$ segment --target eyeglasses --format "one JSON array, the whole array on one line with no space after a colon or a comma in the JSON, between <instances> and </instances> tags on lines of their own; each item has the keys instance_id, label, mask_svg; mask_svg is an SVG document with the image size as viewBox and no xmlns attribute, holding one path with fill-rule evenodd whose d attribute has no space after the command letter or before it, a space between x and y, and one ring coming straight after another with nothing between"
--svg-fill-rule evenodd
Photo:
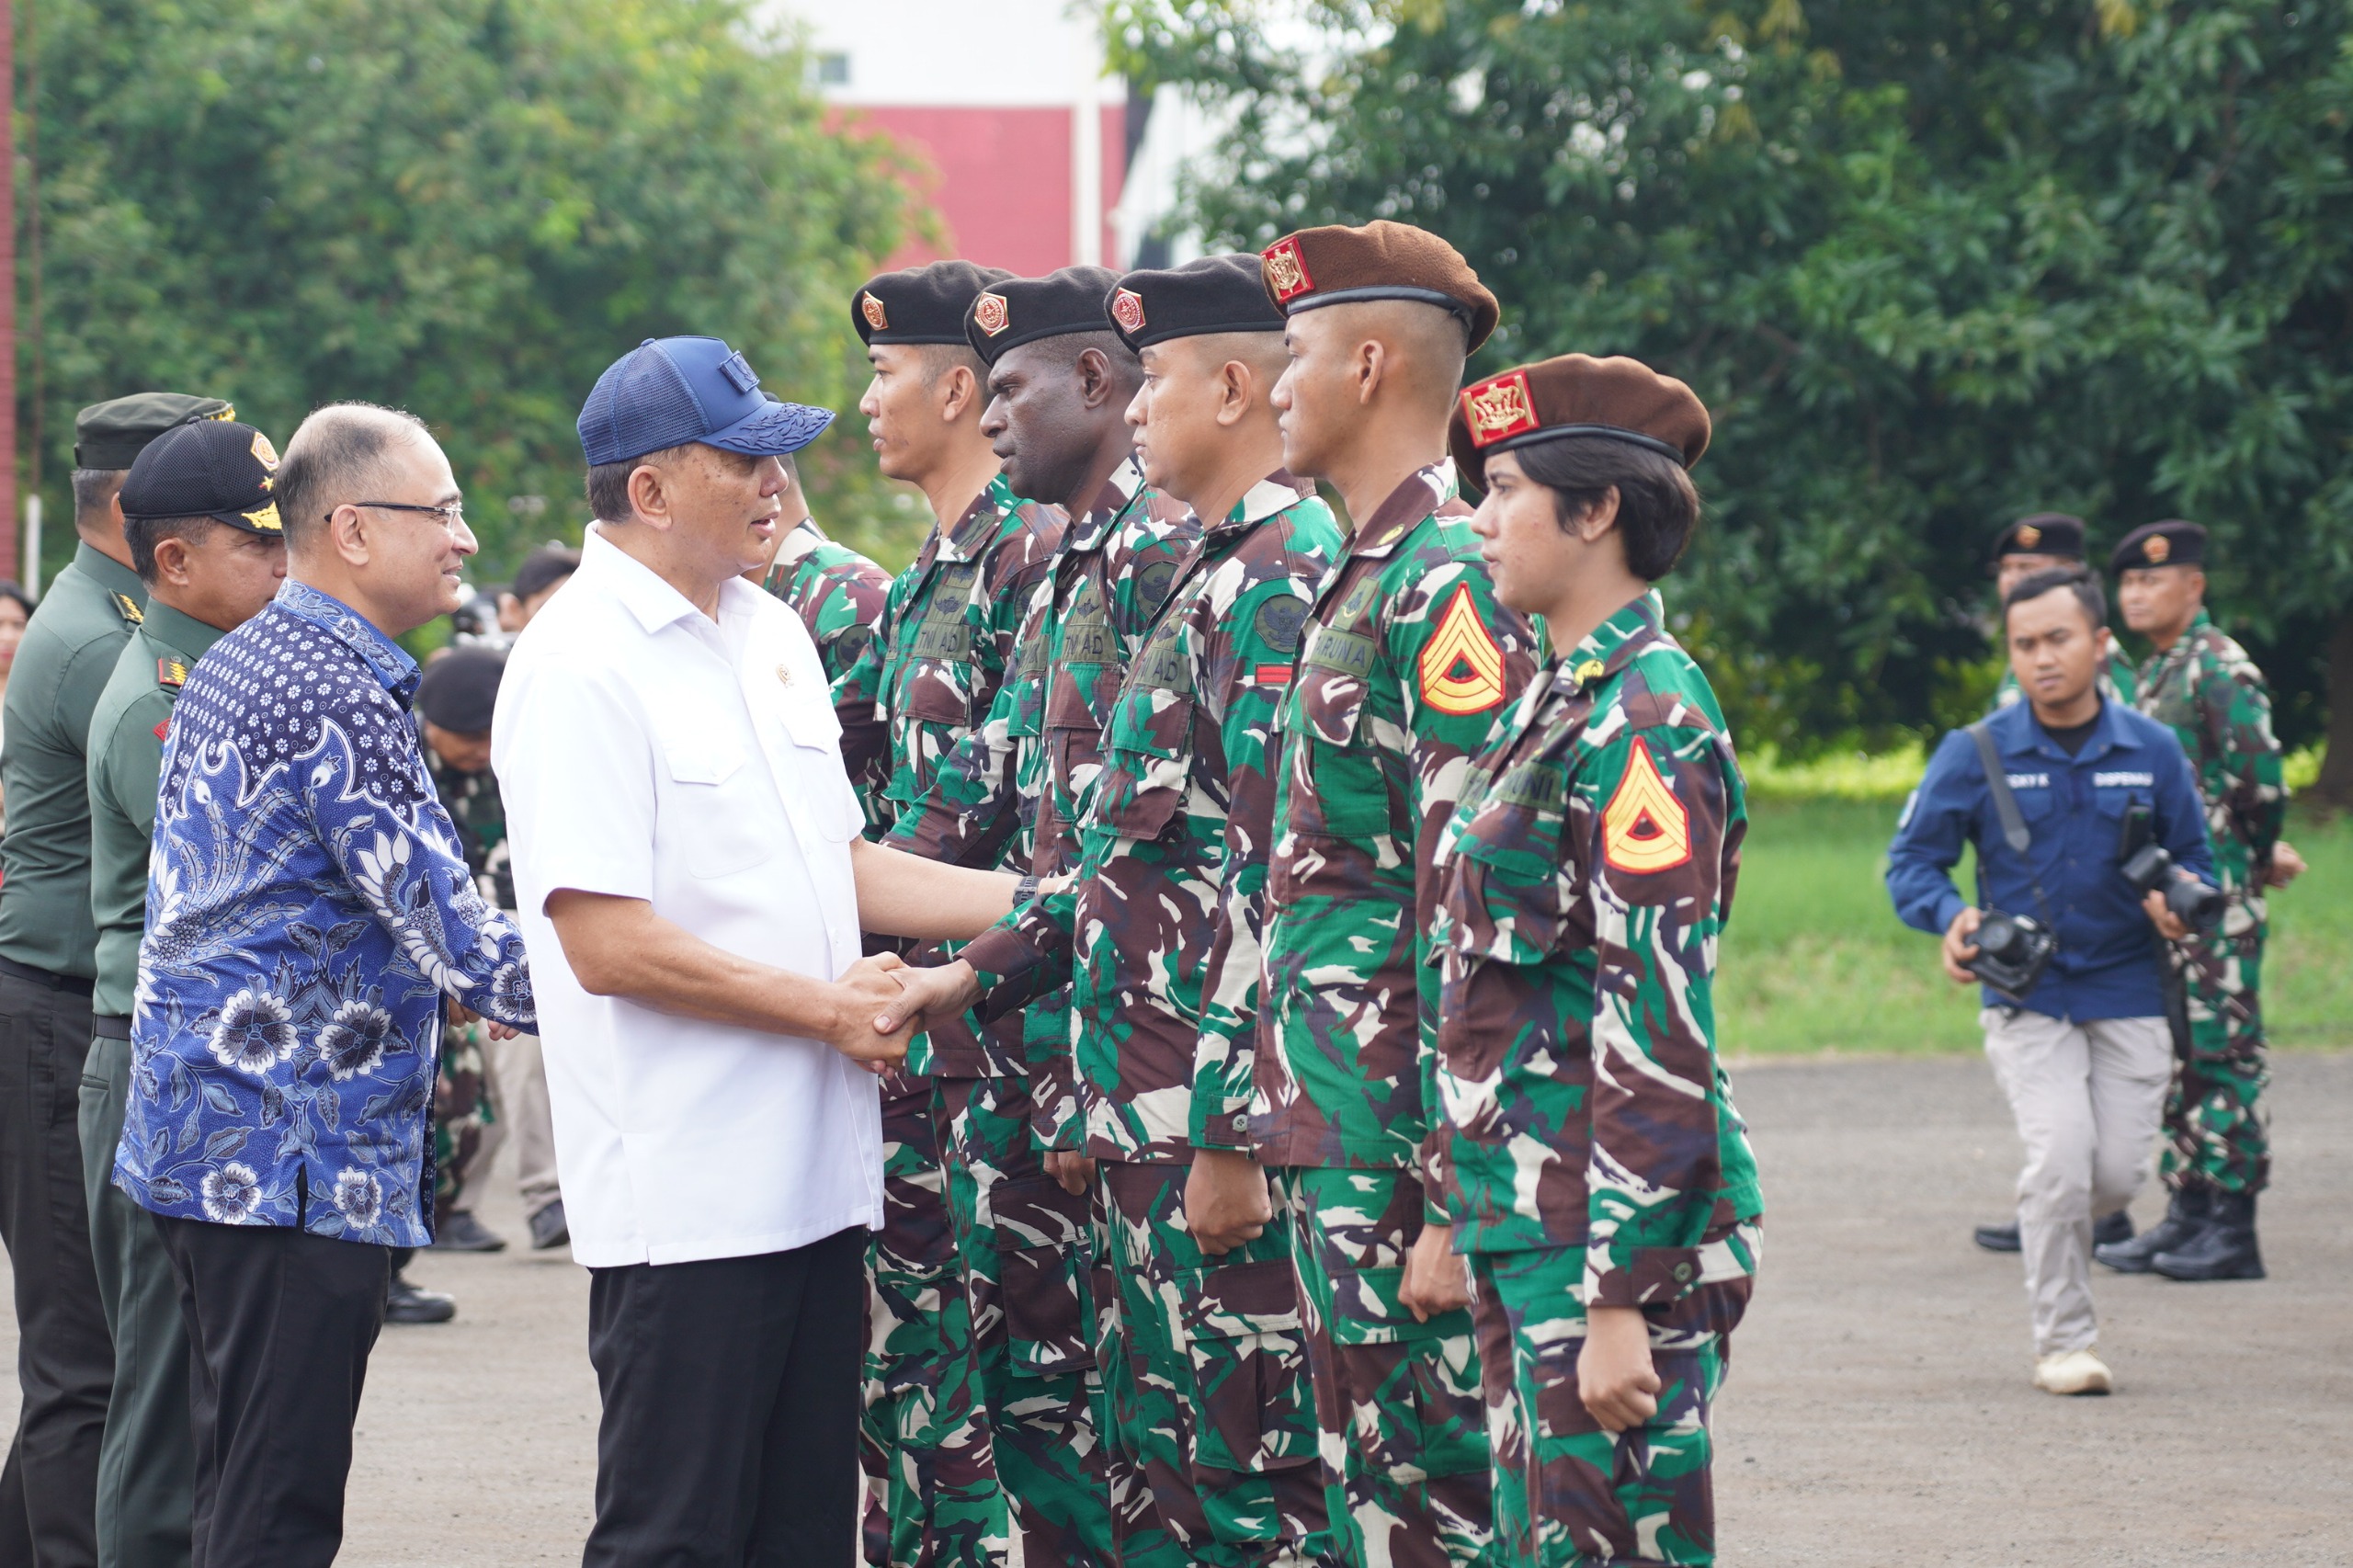
<instances>
[{"instance_id":1,"label":"eyeglasses","mask_svg":"<svg viewBox=\"0 0 2353 1568\"><path fill-rule=\"evenodd\" d=\"M411 504L374 502L350 503L353 506L429 515L433 517L445 531L454 533L463 525L463 502L460 501L439 506ZM331 513L326 516L326 520L333 520Z\"/></svg>"}]
</instances>

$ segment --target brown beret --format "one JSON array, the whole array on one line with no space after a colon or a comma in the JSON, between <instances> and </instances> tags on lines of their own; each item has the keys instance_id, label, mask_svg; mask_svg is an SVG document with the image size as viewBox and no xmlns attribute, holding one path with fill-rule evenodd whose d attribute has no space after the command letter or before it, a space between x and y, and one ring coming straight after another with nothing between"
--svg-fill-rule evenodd
<instances>
[{"instance_id":1,"label":"brown beret","mask_svg":"<svg viewBox=\"0 0 2353 1568\"><path fill-rule=\"evenodd\" d=\"M1286 314L1321 306L1361 301L1401 299L1436 305L1462 319L1468 330L1468 350L1476 350L1493 331L1500 316L1497 301L1462 256L1439 235L1385 219L1360 227L1325 226L1297 231L1261 252L1261 278L1269 299Z\"/></svg>"},{"instance_id":2,"label":"brown beret","mask_svg":"<svg viewBox=\"0 0 2353 1568\"><path fill-rule=\"evenodd\" d=\"M1623 441L1673 459L1687 469L1695 464L1708 446L1711 427L1708 411L1688 385L1629 358L1570 354L1509 370L1463 389L1452 418L1449 442L1459 469L1472 483L1483 488L1485 460L1494 453L1538 442L1571 437L1598 437Z\"/></svg>"},{"instance_id":3,"label":"brown beret","mask_svg":"<svg viewBox=\"0 0 2353 1568\"><path fill-rule=\"evenodd\" d=\"M2201 525L2181 519L2169 519L2143 526L2128 534L2112 551L2109 566L2112 573L2154 566L2203 566L2208 532Z\"/></svg>"}]
</instances>

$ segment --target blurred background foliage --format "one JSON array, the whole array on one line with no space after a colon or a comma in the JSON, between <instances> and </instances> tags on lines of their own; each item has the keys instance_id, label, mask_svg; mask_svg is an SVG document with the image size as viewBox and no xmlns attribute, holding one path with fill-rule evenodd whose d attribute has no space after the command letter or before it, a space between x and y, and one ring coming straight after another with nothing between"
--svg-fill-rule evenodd
<instances>
[{"instance_id":1,"label":"blurred background foliage","mask_svg":"<svg viewBox=\"0 0 2353 1568\"><path fill-rule=\"evenodd\" d=\"M865 379L846 301L923 215L909 208L893 144L833 130L790 37L761 26L736 0L48 0L19 7L20 446L44 498L51 571L69 557L72 421L78 406L140 389L223 395L281 444L312 405L358 398L411 409L429 423L453 460L483 550L478 579L493 584L533 543L577 539L586 519L574 419L597 373L642 337L714 333L741 347L775 394L848 410ZM845 536L899 560L911 553L921 526L875 472L853 417L810 449L802 466L822 517ZM40 256L37 328L29 267Z\"/></svg>"},{"instance_id":2,"label":"blurred background foliage","mask_svg":"<svg viewBox=\"0 0 2353 1568\"><path fill-rule=\"evenodd\" d=\"M1747 741L1799 756L1832 747L1882 747L1980 712L1993 683L1984 548L1998 525L2032 509L2081 512L2103 550L2139 522L2186 515L2216 530L2215 606L2269 672L2290 746L2322 733L2332 645L2341 689L2331 775L2353 791L2353 174L2347 165L2353 15L2322 0L1113 0L1108 18L1119 65L1144 83L1178 83L1232 113L1222 157L1191 183L1189 214L1221 242L1253 247L1301 224L1397 217L1446 233L1503 299L1505 322L1473 372L1569 350L1633 354L1695 384L1717 416L1716 443L1698 471L1710 517L1669 601Z\"/></svg>"}]
</instances>

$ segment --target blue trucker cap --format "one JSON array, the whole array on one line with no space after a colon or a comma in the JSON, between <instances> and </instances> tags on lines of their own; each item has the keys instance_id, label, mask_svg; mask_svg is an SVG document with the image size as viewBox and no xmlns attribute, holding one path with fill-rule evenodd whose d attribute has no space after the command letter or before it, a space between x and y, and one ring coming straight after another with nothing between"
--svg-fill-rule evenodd
<instances>
[{"instance_id":1,"label":"blue trucker cap","mask_svg":"<svg viewBox=\"0 0 2353 1568\"><path fill-rule=\"evenodd\" d=\"M779 456L795 452L813 440L835 418L833 411L779 401L762 392L759 378L742 356L721 339L702 335L645 340L609 367L597 380L578 416L577 426L585 460L592 466L625 460L691 442L753 456Z\"/></svg>"}]
</instances>

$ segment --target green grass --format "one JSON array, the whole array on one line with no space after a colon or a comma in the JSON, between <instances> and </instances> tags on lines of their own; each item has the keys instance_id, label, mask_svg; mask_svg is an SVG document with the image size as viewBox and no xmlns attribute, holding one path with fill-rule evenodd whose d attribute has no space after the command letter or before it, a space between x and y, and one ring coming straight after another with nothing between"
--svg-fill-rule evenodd
<instances>
[{"instance_id":1,"label":"green grass","mask_svg":"<svg viewBox=\"0 0 2353 1568\"><path fill-rule=\"evenodd\" d=\"M1722 945L1717 998L1721 1046L1727 1055L1837 1052L1887 1054L1979 1050L1974 995L1943 977L1933 938L1903 926L1893 915L1881 872L1901 801L1869 798L1882 767L1873 758L1854 763L1853 798L1790 799L1774 787L1754 804L1733 914ZM2353 1045L2353 902L2344 891L2353 881L2353 816L2324 821L2300 812L2292 814L2288 834L2313 868L2292 889L2273 895L2264 992L2269 1038L2281 1048ZM1972 885L1965 861L1955 880L1966 891Z\"/></svg>"}]
</instances>

